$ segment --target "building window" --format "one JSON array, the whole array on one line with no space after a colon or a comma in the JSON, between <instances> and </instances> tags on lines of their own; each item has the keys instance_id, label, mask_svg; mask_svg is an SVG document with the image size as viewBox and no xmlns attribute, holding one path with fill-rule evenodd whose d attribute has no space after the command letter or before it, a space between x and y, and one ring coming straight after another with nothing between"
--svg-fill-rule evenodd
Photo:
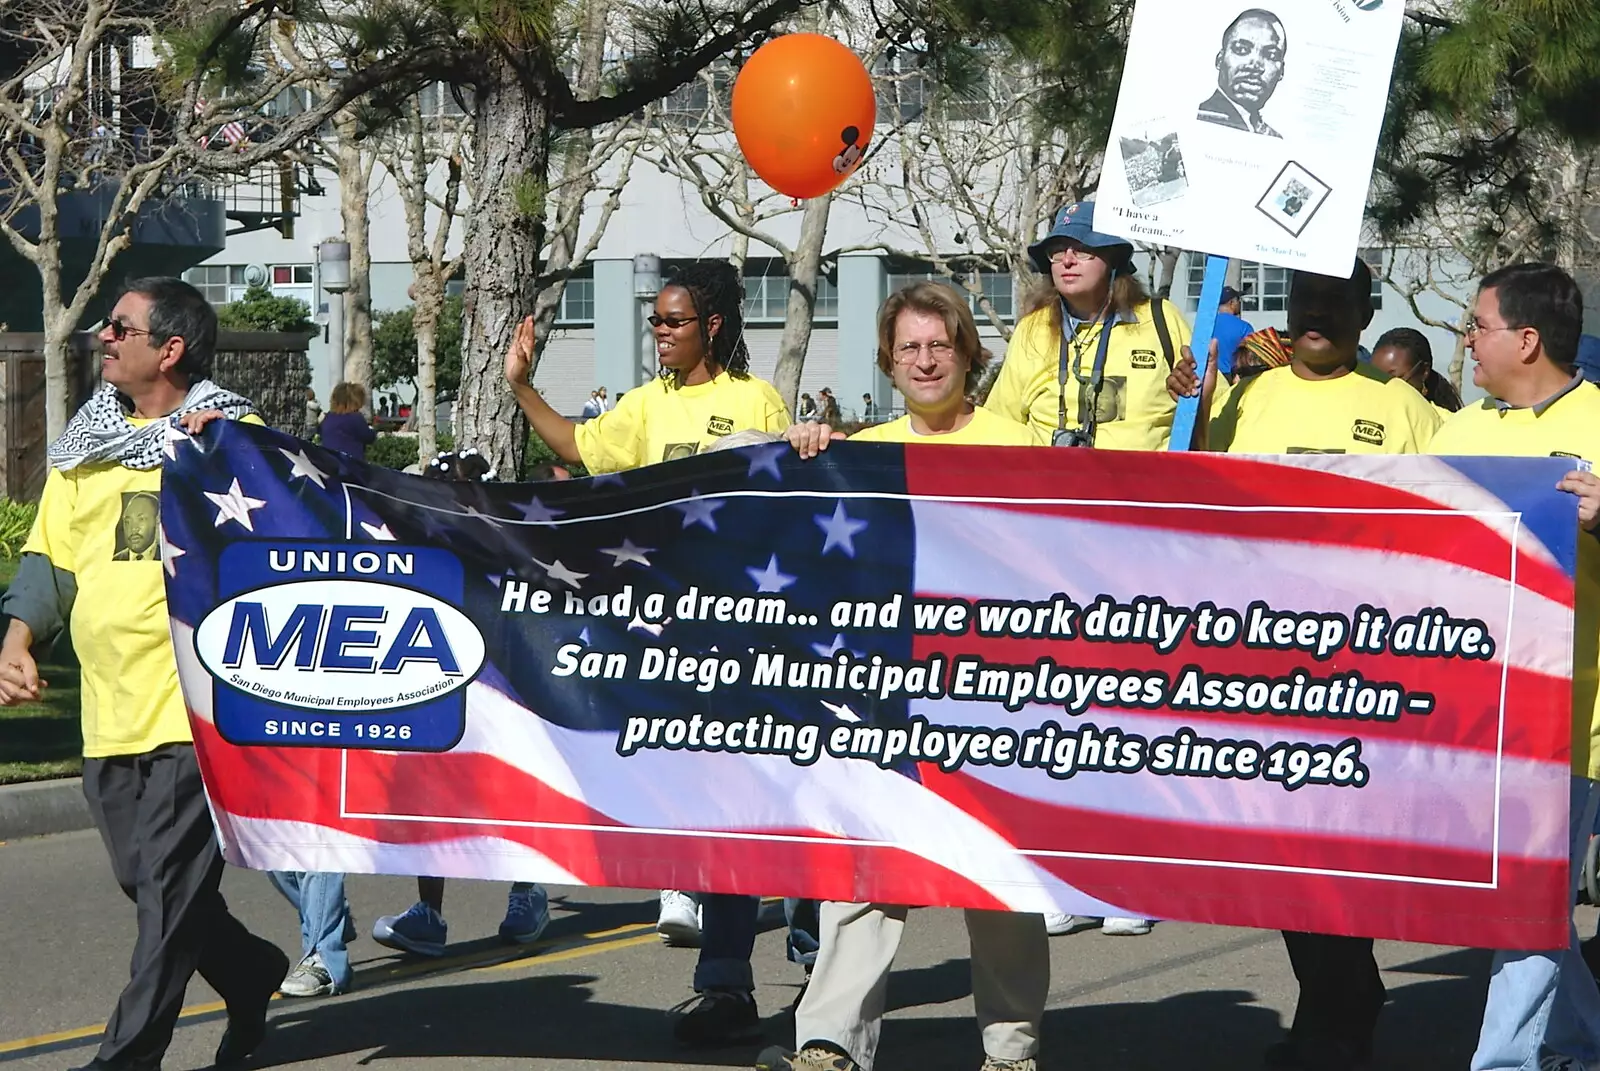
<instances>
[{"instance_id":1,"label":"building window","mask_svg":"<svg viewBox=\"0 0 1600 1071\"><path fill-rule=\"evenodd\" d=\"M568 279L563 290L560 307L557 314L556 323L564 326L593 325L595 318L595 299L594 282L592 277L575 277Z\"/></svg>"},{"instance_id":2,"label":"building window","mask_svg":"<svg viewBox=\"0 0 1600 1071\"><path fill-rule=\"evenodd\" d=\"M1379 248L1366 248L1358 251L1358 256L1366 263L1373 273L1371 298L1374 311L1380 311L1383 307L1383 285L1379 277L1384 272L1385 260L1384 250Z\"/></svg>"},{"instance_id":3,"label":"building window","mask_svg":"<svg viewBox=\"0 0 1600 1071\"><path fill-rule=\"evenodd\" d=\"M1272 313L1285 311L1291 269L1252 262L1241 262L1240 267L1240 288L1245 291L1241 300L1241 313L1246 314L1259 312ZM1186 282L1186 307L1192 313L1197 311L1204 278L1205 257L1195 255L1190 258Z\"/></svg>"},{"instance_id":4,"label":"building window","mask_svg":"<svg viewBox=\"0 0 1600 1071\"><path fill-rule=\"evenodd\" d=\"M447 83L436 82L423 87L419 94L419 108L423 118L442 118L463 116L464 112L458 99L456 88Z\"/></svg>"},{"instance_id":5,"label":"building window","mask_svg":"<svg viewBox=\"0 0 1600 1071\"><path fill-rule=\"evenodd\" d=\"M745 291L744 317L750 322L782 322L786 319L789 288L789 278L782 262L770 263L763 267L753 262L747 265L744 281ZM838 296L836 282L825 275L819 275L813 320L836 320L838 315Z\"/></svg>"},{"instance_id":6,"label":"building window","mask_svg":"<svg viewBox=\"0 0 1600 1071\"><path fill-rule=\"evenodd\" d=\"M280 286L310 285L313 281L313 265L277 265L272 268L272 285Z\"/></svg>"},{"instance_id":7,"label":"building window","mask_svg":"<svg viewBox=\"0 0 1600 1071\"><path fill-rule=\"evenodd\" d=\"M983 294L1002 321L1011 322L1015 320L1015 307L1011 272L979 270L967 274L966 278L975 278ZM980 326L987 320L987 313L983 310L979 297L971 292L964 284L930 270L891 272L888 277L889 293L918 282L935 281L951 287L967 300Z\"/></svg>"},{"instance_id":8,"label":"building window","mask_svg":"<svg viewBox=\"0 0 1600 1071\"><path fill-rule=\"evenodd\" d=\"M243 276L243 266L201 265L184 272L183 279L201 292L212 305L219 306L228 303L231 273L237 272L241 283Z\"/></svg>"},{"instance_id":9,"label":"building window","mask_svg":"<svg viewBox=\"0 0 1600 1071\"><path fill-rule=\"evenodd\" d=\"M1240 267L1240 287L1246 291L1241 300L1241 313L1280 313L1286 311L1288 287L1293 270L1282 267L1244 261ZM1204 277L1204 257L1191 256L1186 283L1187 310L1192 313L1197 311ZM1374 310L1381 310L1383 306L1382 284L1378 276L1383 266L1383 252L1380 248L1359 250L1360 257L1373 269L1372 300Z\"/></svg>"}]
</instances>

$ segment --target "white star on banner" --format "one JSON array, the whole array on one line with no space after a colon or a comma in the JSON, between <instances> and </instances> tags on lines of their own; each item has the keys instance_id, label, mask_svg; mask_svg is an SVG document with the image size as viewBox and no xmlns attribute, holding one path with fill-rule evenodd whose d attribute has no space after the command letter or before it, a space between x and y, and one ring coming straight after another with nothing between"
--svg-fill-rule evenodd
<instances>
[{"instance_id":1,"label":"white star on banner","mask_svg":"<svg viewBox=\"0 0 1600 1071\"><path fill-rule=\"evenodd\" d=\"M832 516L814 515L814 521L825 533L825 543L821 553L825 555L830 550L838 546L848 557L854 558L856 553L853 544L853 538L869 526L867 522L850 518L845 511L844 503L839 501Z\"/></svg>"},{"instance_id":2,"label":"white star on banner","mask_svg":"<svg viewBox=\"0 0 1600 1071\"><path fill-rule=\"evenodd\" d=\"M795 583L797 577L782 573L779 569L776 555L772 554L764 571L748 566L745 571L758 586L758 593L779 593Z\"/></svg>"},{"instance_id":3,"label":"white star on banner","mask_svg":"<svg viewBox=\"0 0 1600 1071\"><path fill-rule=\"evenodd\" d=\"M214 526L220 527L229 520L235 521L250 531L254 531L250 511L267 506L266 501L249 497L243 494L239 479L234 478L227 493L223 494L204 492L205 496L219 508Z\"/></svg>"},{"instance_id":4,"label":"white star on banner","mask_svg":"<svg viewBox=\"0 0 1600 1071\"><path fill-rule=\"evenodd\" d=\"M651 564L646 555L655 552L655 548L642 547L632 544L630 539L625 538L622 546L614 548L603 548L600 552L614 557L613 567L619 567L625 563L632 562L642 565L648 568Z\"/></svg>"},{"instance_id":5,"label":"white star on banner","mask_svg":"<svg viewBox=\"0 0 1600 1071\"><path fill-rule=\"evenodd\" d=\"M325 479L328 474L321 471L310 460L303 450L292 452L279 447L279 451L291 464L290 479L301 477L309 480L322 489L326 488Z\"/></svg>"},{"instance_id":6,"label":"white star on banner","mask_svg":"<svg viewBox=\"0 0 1600 1071\"><path fill-rule=\"evenodd\" d=\"M487 575L488 582L498 589L502 586L503 577L499 575Z\"/></svg>"},{"instance_id":7,"label":"white star on banner","mask_svg":"<svg viewBox=\"0 0 1600 1071\"><path fill-rule=\"evenodd\" d=\"M565 515L566 511L544 506L538 497L534 497L528 504L514 504L513 508L522 514L525 521L532 523L547 524L552 522L555 518Z\"/></svg>"},{"instance_id":8,"label":"white star on banner","mask_svg":"<svg viewBox=\"0 0 1600 1071\"><path fill-rule=\"evenodd\" d=\"M167 433L166 441L161 444L161 452L167 455L168 460L175 459L178 455L177 443L189 442L189 433L178 426L177 420L168 420L166 429Z\"/></svg>"},{"instance_id":9,"label":"white star on banner","mask_svg":"<svg viewBox=\"0 0 1600 1071\"><path fill-rule=\"evenodd\" d=\"M176 559L185 555L187 551L169 542L165 534L164 526L160 526L159 531L160 547L159 551L164 569L169 577L175 577L176 571Z\"/></svg>"},{"instance_id":10,"label":"white star on banner","mask_svg":"<svg viewBox=\"0 0 1600 1071\"><path fill-rule=\"evenodd\" d=\"M568 568L558 559L549 564L544 563L535 558L531 560L543 569L550 578L559 582L564 583L577 590L580 586L579 582L590 574L576 572Z\"/></svg>"},{"instance_id":11,"label":"white star on banner","mask_svg":"<svg viewBox=\"0 0 1600 1071\"><path fill-rule=\"evenodd\" d=\"M778 467L778 460L793 449L787 442L762 445L754 449L751 454L747 477L753 477L759 472L769 472L774 479L781 481L781 473Z\"/></svg>"},{"instance_id":12,"label":"white star on banner","mask_svg":"<svg viewBox=\"0 0 1600 1071\"><path fill-rule=\"evenodd\" d=\"M584 645L588 645L591 641L590 636L590 630L586 627L579 633L579 639Z\"/></svg>"},{"instance_id":13,"label":"white star on banner","mask_svg":"<svg viewBox=\"0 0 1600 1071\"><path fill-rule=\"evenodd\" d=\"M716 532L717 528L714 516L715 511L726 505L725 501L718 499L702 498L695 490L691 498L685 502L673 503L671 507L682 512L684 517L682 526L685 530L695 524L703 524L709 531Z\"/></svg>"},{"instance_id":14,"label":"white star on banner","mask_svg":"<svg viewBox=\"0 0 1600 1071\"><path fill-rule=\"evenodd\" d=\"M375 526L363 521L359 522L362 529L375 540L382 541L397 541L397 537L391 532L386 523Z\"/></svg>"},{"instance_id":15,"label":"white star on banner","mask_svg":"<svg viewBox=\"0 0 1600 1071\"><path fill-rule=\"evenodd\" d=\"M644 620L638 610L628 625L628 630L638 630L646 632L658 638L664 629L664 623L649 623Z\"/></svg>"},{"instance_id":16,"label":"white star on banner","mask_svg":"<svg viewBox=\"0 0 1600 1071\"><path fill-rule=\"evenodd\" d=\"M847 646L843 633L838 633L830 645L815 643L810 646L821 657L830 658Z\"/></svg>"},{"instance_id":17,"label":"white star on banner","mask_svg":"<svg viewBox=\"0 0 1600 1071\"><path fill-rule=\"evenodd\" d=\"M854 713L847 704L834 705L822 700L821 704L840 720L853 723L862 721L860 717Z\"/></svg>"}]
</instances>

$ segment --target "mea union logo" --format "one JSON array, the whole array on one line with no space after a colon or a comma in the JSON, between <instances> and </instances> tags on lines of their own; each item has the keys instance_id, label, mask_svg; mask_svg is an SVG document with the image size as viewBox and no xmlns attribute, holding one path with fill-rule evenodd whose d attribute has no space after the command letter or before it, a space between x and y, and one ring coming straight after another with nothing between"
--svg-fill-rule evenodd
<instances>
[{"instance_id":1,"label":"mea union logo","mask_svg":"<svg viewBox=\"0 0 1600 1071\"><path fill-rule=\"evenodd\" d=\"M235 595L209 612L194 633L198 659L217 680L259 698L305 709L358 713L396 709L443 696L468 684L484 663L485 645L477 626L456 607L429 594L393 584L360 579L317 579L289 582Z\"/></svg>"}]
</instances>

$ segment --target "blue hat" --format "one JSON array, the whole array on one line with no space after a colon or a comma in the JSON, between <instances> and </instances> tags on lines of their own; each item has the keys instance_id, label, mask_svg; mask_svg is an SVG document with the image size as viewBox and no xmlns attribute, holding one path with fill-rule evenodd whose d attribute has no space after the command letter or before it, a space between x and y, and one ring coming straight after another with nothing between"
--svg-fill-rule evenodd
<instances>
[{"instance_id":1,"label":"blue hat","mask_svg":"<svg viewBox=\"0 0 1600 1071\"><path fill-rule=\"evenodd\" d=\"M1586 380L1600 384L1600 337L1585 334L1580 336L1576 360L1576 364Z\"/></svg>"},{"instance_id":2,"label":"blue hat","mask_svg":"<svg viewBox=\"0 0 1600 1071\"><path fill-rule=\"evenodd\" d=\"M1044 238L1029 247L1029 256L1037 270L1047 274L1050 267L1046 250L1053 240L1064 238L1075 240L1091 250L1120 248L1130 255L1134 249L1132 243L1123 238L1116 237L1094 230L1094 202L1083 201L1067 205L1058 212L1051 230Z\"/></svg>"}]
</instances>

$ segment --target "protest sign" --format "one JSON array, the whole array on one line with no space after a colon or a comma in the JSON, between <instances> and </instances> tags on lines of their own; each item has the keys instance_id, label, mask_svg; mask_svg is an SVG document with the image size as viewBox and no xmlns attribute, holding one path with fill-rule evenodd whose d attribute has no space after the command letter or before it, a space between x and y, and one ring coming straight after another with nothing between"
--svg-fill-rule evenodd
<instances>
[{"instance_id":1,"label":"protest sign","mask_svg":"<svg viewBox=\"0 0 1600 1071\"><path fill-rule=\"evenodd\" d=\"M373 468L261 428L225 423L178 451L163 480L163 554L179 669L222 841L230 861L259 868L424 874L1166 918L1493 946L1555 947L1565 934L1575 500L1554 490L1565 460L1295 455L1278 458L843 443L807 463L781 442L582 481L519 486L442 483Z\"/></svg>"},{"instance_id":2,"label":"protest sign","mask_svg":"<svg viewBox=\"0 0 1600 1071\"><path fill-rule=\"evenodd\" d=\"M1402 0L1309 0L1256 7L1216 0L1139 0L1135 8L1123 77L1098 196L1097 227L1136 242L1172 246L1345 277L1355 256L1405 6Z\"/></svg>"}]
</instances>

